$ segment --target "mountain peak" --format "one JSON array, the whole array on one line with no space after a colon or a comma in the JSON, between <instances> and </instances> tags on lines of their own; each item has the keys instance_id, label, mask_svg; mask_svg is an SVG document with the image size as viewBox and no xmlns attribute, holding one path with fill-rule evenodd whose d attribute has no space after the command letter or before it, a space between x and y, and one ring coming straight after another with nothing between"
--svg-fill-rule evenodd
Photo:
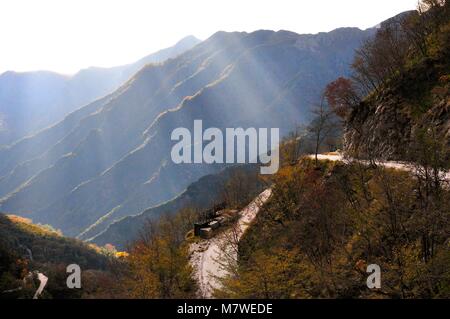
<instances>
[{"instance_id":1,"label":"mountain peak","mask_svg":"<svg viewBox=\"0 0 450 319\"><path fill-rule=\"evenodd\" d=\"M194 43L196 44L202 41L193 35L188 35L179 40L175 45L176 46L182 45L185 44L190 44Z\"/></svg>"}]
</instances>

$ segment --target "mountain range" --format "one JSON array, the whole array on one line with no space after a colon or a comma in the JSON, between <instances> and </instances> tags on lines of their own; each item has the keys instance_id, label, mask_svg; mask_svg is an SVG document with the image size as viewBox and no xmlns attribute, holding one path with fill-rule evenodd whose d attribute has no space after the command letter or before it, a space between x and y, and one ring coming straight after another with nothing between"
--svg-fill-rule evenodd
<instances>
[{"instance_id":1,"label":"mountain range","mask_svg":"<svg viewBox=\"0 0 450 319\"><path fill-rule=\"evenodd\" d=\"M117 89L145 65L151 63L159 63L176 56L198 44L200 40L188 35L173 46L153 53L133 63L121 66L106 68L92 67L81 70L72 76L68 76L46 71L26 72L21 73L9 71L0 75L0 145L10 144L22 138L61 120L68 114L78 108Z\"/></svg>"},{"instance_id":2,"label":"mountain range","mask_svg":"<svg viewBox=\"0 0 450 319\"><path fill-rule=\"evenodd\" d=\"M169 137L174 128L183 127L192 130L194 119L201 119L205 127L278 127L282 136L300 124L311 121L311 105L317 101L321 88L338 76L349 75L355 48L375 33L376 29L341 28L327 33L300 35L289 31L219 32L178 56L163 63L144 66L128 81L113 92L71 113L56 124L0 150L0 210L31 218L36 222L50 224L67 235L85 239L97 236L115 221L133 215L172 199L183 192L192 183L204 176L220 171L225 165L187 164L173 164L169 154L173 143Z\"/></svg>"}]
</instances>

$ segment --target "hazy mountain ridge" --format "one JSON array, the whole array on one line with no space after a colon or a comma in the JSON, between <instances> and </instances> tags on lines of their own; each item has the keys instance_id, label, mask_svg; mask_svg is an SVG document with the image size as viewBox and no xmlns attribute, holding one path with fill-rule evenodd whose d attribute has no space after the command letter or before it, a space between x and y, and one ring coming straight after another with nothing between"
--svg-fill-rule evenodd
<instances>
[{"instance_id":1,"label":"hazy mountain ridge","mask_svg":"<svg viewBox=\"0 0 450 319\"><path fill-rule=\"evenodd\" d=\"M204 127L280 127L283 134L300 122L308 122L310 115L307 107L316 97L319 88L337 76L348 73L354 50L366 38L373 34L373 30L362 31L354 28L345 28L315 35L300 35L285 31L257 31L249 34L219 32L180 56L161 65L146 66L116 94L87 106L94 112L84 117L54 149L60 149L50 158L53 163L84 140L93 154L103 154L103 161L93 171L83 170L81 157L74 152L71 156L64 156L58 167L67 166L57 174L54 166L36 176L37 168L29 176L20 169L0 182L0 188L11 193L13 176L22 176L14 182L16 188L30 177L35 177L17 192L7 195L1 202L2 210L20 213L28 212L35 221L48 221L68 235L78 235L98 221L107 222L100 229L116 219L138 213L173 197L183 191L188 185L202 176L216 172L222 165L174 165L170 159L170 132L177 127L192 128L193 119L203 119ZM51 194L52 202L41 202L41 191ZM62 178L64 174L76 174L69 181ZM89 143L95 136L101 143ZM43 189L42 185L54 185L49 189ZM96 134L89 135L90 130L96 130ZM47 180L47 176L54 176L52 181ZM49 160L40 159L42 164Z\"/></svg>"},{"instance_id":2,"label":"hazy mountain ridge","mask_svg":"<svg viewBox=\"0 0 450 319\"><path fill-rule=\"evenodd\" d=\"M0 115L1 120L0 133L0 145L9 144L25 136L63 119L67 114L96 99L104 96L114 91L148 63L158 63L177 56L200 42L201 41L192 36L187 36L172 47L166 48L149 55L133 63L127 65L109 68L103 68L93 67L82 70L72 76L68 76L46 71L28 72L15 72L9 71L0 75Z\"/></svg>"}]
</instances>

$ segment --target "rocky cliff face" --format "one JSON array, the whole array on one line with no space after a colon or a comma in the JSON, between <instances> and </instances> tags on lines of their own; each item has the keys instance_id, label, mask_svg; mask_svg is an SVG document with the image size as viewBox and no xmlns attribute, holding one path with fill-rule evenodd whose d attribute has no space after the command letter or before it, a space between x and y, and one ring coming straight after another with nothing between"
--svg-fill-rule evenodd
<instances>
[{"instance_id":1,"label":"rocky cliff face","mask_svg":"<svg viewBox=\"0 0 450 319\"><path fill-rule=\"evenodd\" d=\"M448 73L448 61L429 61L411 70L401 77L390 82L389 86L381 89L379 93L371 95L353 110L348 121L345 133L345 149L350 155L364 158L373 157L388 160L409 160L412 146L416 139L418 132L432 129L439 138L443 138L450 151L450 77Z\"/></svg>"}]
</instances>

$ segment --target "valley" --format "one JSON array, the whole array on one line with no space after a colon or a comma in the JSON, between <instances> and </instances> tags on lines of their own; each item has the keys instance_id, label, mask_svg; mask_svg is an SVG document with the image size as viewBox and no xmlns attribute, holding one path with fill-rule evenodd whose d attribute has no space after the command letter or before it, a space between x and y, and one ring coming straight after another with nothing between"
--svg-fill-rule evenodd
<instances>
[{"instance_id":1,"label":"valley","mask_svg":"<svg viewBox=\"0 0 450 319\"><path fill-rule=\"evenodd\" d=\"M331 31L302 34L282 29L252 29L248 31L215 31L203 40L190 36L132 63L116 67L83 69L71 76L48 71L24 72L8 71L0 75L0 299L182 299L181 313L213 314L215 308L188 306L187 299L450 299L450 4L444 0L419 0L416 10L403 11L369 28L347 27L327 28ZM77 286L68 284L69 264L76 268ZM162 30L152 41L162 41L174 30ZM154 20L147 16L133 22L146 24ZM132 42L138 37L121 31ZM134 24L122 24L124 30Z\"/></svg>"}]
</instances>

